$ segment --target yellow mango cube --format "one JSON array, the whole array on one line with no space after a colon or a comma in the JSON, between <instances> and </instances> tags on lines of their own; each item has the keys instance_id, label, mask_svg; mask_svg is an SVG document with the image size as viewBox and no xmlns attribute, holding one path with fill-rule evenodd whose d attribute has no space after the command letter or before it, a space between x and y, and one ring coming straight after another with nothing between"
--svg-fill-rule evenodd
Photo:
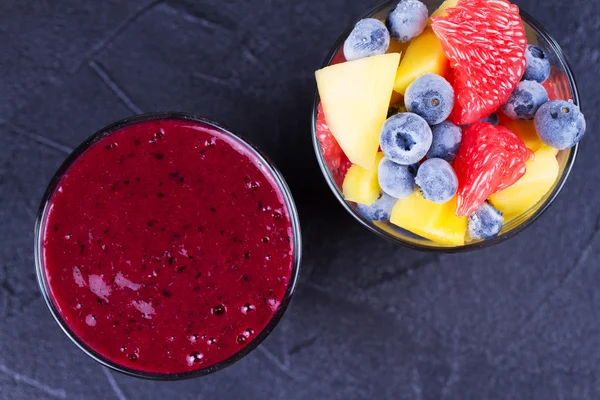
<instances>
[{"instance_id":1,"label":"yellow mango cube","mask_svg":"<svg viewBox=\"0 0 600 400\"><path fill-rule=\"evenodd\" d=\"M553 148L545 144L539 137L536 130L535 125L533 120L513 120L501 112L499 112L500 124L512 131L522 140L527 148L535 152L543 148L547 148L551 149L555 156L558 154L558 149Z\"/></svg>"},{"instance_id":2,"label":"yellow mango cube","mask_svg":"<svg viewBox=\"0 0 600 400\"><path fill-rule=\"evenodd\" d=\"M391 96L390 101L390 106L392 106L402 104L404 103L404 96L403 96L397 92L394 91Z\"/></svg>"},{"instance_id":3,"label":"yellow mango cube","mask_svg":"<svg viewBox=\"0 0 600 400\"><path fill-rule=\"evenodd\" d=\"M431 19L435 17L437 17L446 16L447 14L446 10L449 8L456 7L457 3L458 5L458 0L445 0L431 16L429 20L428 21L428 25L431 25L432 20Z\"/></svg>"},{"instance_id":4,"label":"yellow mango cube","mask_svg":"<svg viewBox=\"0 0 600 400\"><path fill-rule=\"evenodd\" d=\"M514 120L499 112L500 122L502 126L504 126L515 133L524 143L527 148L535 152L545 145L538 136L533 120Z\"/></svg>"},{"instance_id":5,"label":"yellow mango cube","mask_svg":"<svg viewBox=\"0 0 600 400\"><path fill-rule=\"evenodd\" d=\"M456 196L448 202L443 204L437 204L423 198L421 193L418 191L412 195L404 199L400 199L393 208L390 221L396 225L411 232L440 244L449 245L464 245L467 226L467 217L457 217L455 213L456 205Z\"/></svg>"},{"instance_id":6,"label":"yellow mango cube","mask_svg":"<svg viewBox=\"0 0 600 400\"><path fill-rule=\"evenodd\" d=\"M530 209L534 206L547 194L554 184L559 174L559 166L554 149L548 146L544 146L535 152L535 158L526 164L526 173L513 185L501 191L490 196L489 200L498 210L504 214L505 222L509 221Z\"/></svg>"},{"instance_id":7,"label":"yellow mango cube","mask_svg":"<svg viewBox=\"0 0 600 400\"><path fill-rule=\"evenodd\" d=\"M379 145L379 137L381 128L386 119L396 73L399 64L400 54L394 53L364 58L330 66L315 72L320 98L328 125L333 135L351 162L365 169L371 170L376 168L375 159Z\"/></svg>"},{"instance_id":8,"label":"yellow mango cube","mask_svg":"<svg viewBox=\"0 0 600 400\"><path fill-rule=\"evenodd\" d=\"M432 30L428 28L420 35L411 41L399 66L396 75L394 86L394 90L404 95L407 88L416 78L426 73L433 73L438 75L445 76L449 69L449 61L445 55L440 41Z\"/></svg>"},{"instance_id":9,"label":"yellow mango cube","mask_svg":"<svg viewBox=\"0 0 600 400\"><path fill-rule=\"evenodd\" d=\"M373 224L382 230L388 233L393 236L399 236L399 232L395 231L393 227L391 226L386 222L384 222L372 221Z\"/></svg>"},{"instance_id":10,"label":"yellow mango cube","mask_svg":"<svg viewBox=\"0 0 600 400\"><path fill-rule=\"evenodd\" d=\"M378 167L371 170L365 169L356 164L351 166L346 175L342 186L344 197L347 200L362 204L369 205L373 204L379 197L381 193L381 189L378 180ZM377 166L383 157L383 153L379 152L376 157L376 164Z\"/></svg>"},{"instance_id":11,"label":"yellow mango cube","mask_svg":"<svg viewBox=\"0 0 600 400\"><path fill-rule=\"evenodd\" d=\"M557 154L558 156L559 150L555 148L545 144L541 147L540 146L540 150L542 149L546 149L552 153L556 158Z\"/></svg>"},{"instance_id":12,"label":"yellow mango cube","mask_svg":"<svg viewBox=\"0 0 600 400\"><path fill-rule=\"evenodd\" d=\"M393 39L391 39L390 44L386 53L397 53L401 55L404 54L410 42L401 42L397 40Z\"/></svg>"}]
</instances>

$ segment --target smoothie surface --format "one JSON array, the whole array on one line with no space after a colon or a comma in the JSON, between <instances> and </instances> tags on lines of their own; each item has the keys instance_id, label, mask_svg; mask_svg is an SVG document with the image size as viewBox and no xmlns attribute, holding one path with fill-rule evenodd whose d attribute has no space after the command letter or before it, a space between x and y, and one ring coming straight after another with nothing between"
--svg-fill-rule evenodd
<instances>
[{"instance_id":1,"label":"smoothie surface","mask_svg":"<svg viewBox=\"0 0 600 400\"><path fill-rule=\"evenodd\" d=\"M208 367L228 358L240 350L265 328L282 302L291 279L295 249L290 214L276 180L263 164L244 144L217 129L199 122L179 119L166 119L142 122L122 128L98 141L79 156L59 182L47 205L46 219L43 227L42 264L50 296L62 319L74 334L92 350L117 365L138 371L156 374L182 373Z\"/></svg>"}]
</instances>

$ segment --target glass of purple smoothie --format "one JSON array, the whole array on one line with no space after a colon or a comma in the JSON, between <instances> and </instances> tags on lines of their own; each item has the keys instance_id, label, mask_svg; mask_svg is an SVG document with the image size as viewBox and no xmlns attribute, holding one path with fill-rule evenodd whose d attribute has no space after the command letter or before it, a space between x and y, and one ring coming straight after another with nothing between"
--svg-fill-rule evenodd
<instances>
[{"instance_id":1,"label":"glass of purple smoothie","mask_svg":"<svg viewBox=\"0 0 600 400\"><path fill-rule=\"evenodd\" d=\"M281 318L296 287L300 265L301 241L298 215L288 187L280 174L266 157L250 143L220 126L203 118L184 113L155 113L130 118L108 126L89 138L70 155L53 178L42 200L35 228L35 253L38 281L47 304L58 324L77 346L98 362L122 373L147 379L172 380L196 377L217 371L241 359L259 344L272 330Z\"/></svg>"}]
</instances>

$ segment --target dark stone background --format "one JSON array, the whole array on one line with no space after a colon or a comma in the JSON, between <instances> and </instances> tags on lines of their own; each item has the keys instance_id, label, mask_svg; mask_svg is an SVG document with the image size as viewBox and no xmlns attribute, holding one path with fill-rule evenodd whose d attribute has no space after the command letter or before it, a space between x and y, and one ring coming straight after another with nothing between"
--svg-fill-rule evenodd
<instances>
[{"instance_id":1,"label":"dark stone background","mask_svg":"<svg viewBox=\"0 0 600 400\"><path fill-rule=\"evenodd\" d=\"M600 3L596 0L517 0L518 4L535 16L565 48L579 82L589 128L572 175L552 209L520 236L494 248L462 255L437 255L414 252L383 242L353 221L331 195L317 167L310 140L309 118L315 87L313 76L336 37L373 1L345 0L169 0L161 1L139 0L1 0L0 10L0 218L0 399L435 399L600 399L600 268L600 212L598 208L600 140L597 135L600 82L597 65L600 60ZM289 312L263 346L234 366L208 378L176 383L138 381L103 369L75 347L54 322L40 296L34 274L32 229L37 206L47 182L70 149L99 128L134 113L161 110L193 111L223 122L261 146L277 162L292 187L302 219L305 243L302 282Z\"/></svg>"}]
</instances>

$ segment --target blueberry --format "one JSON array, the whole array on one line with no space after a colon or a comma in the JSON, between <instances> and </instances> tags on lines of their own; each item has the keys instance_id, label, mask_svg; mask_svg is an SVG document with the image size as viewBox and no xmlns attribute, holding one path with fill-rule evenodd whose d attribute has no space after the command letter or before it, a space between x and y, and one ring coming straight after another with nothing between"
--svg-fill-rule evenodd
<instances>
[{"instance_id":1,"label":"blueberry","mask_svg":"<svg viewBox=\"0 0 600 400\"><path fill-rule=\"evenodd\" d=\"M394 115L386 120L381 130L380 141L381 149L387 158L396 163L404 165L410 165L418 162L425 156L431 145L432 141L432 136L431 129L425 120L416 114L407 112Z\"/></svg>"},{"instance_id":2,"label":"blueberry","mask_svg":"<svg viewBox=\"0 0 600 400\"><path fill-rule=\"evenodd\" d=\"M357 204L357 207L360 213L366 218L373 221L382 222L387 222L389 221L392 209L397 202L399 200L385 193L382 193L380 197L371 205L369 206L361 204Z\"/></svg>"},{"instance_id":3,"label":"blueberry","mask_svg":"<svg viewBox=\"0 0 600 400\"><path fill-rule=\"evenodd\" d=\"M401 0L394 9L391 10L386 20L386 25L393 39L403 42L407 42L420 35L426 26L429 15L427 7L421 1L415 0Z\"/></svg>"},{"instance_id":4,"label":"blueberry","mask_svg":"<svg viewBox=\"0 0 600 400\"><path fill-rule=\"evenodd\" d=\"M560 150L563 150L573 146L583 137L586 129L586 122L583 114L573 101L556 100L548 102L540 107L535 116L535 127L540 138L544 143Z\"/></svg>"},{"instance_id":5,"label":"blueberry","mask_svg":"<svg viewBox=\"0 0 600 400\"><path fill-rule=\"evenodd\" d=\"M366 18L358 22L346 40L343 49L345 58L349 61L371 56L383 54L387 51L390 43L390 35L385 25L379 20L371 18Z\"/></svg>"},{"instance_id":6,"label":"blueberry","mask_svg":"<svg viewBox=\"0 0 600 400\"><path fill-rule=\"evenodd\" d=\"M516 120L532 120L540 106L548 101L548 94L545 88L540 83L533 81L526 80L518 83L516 88L511 95L506 103L502 106L502 110L509 118Z\"/></svg>"},{"instance_id":7,"label":"blueberry","mask_svg":"<svg viewBox=\"0 0 600 400\"><path fill-rule=\"evenodd\" d=\"M380 186L385 193L397 199L405 198L411 195L416 190L415 181L414 170L411 166L396 164L385 156L381 161L378 167L378 178Z\"/></svg>"},{"instance_id":8,"label":"blueberry","mask_svg":"<svg viewBox=\"0 0 600 400\"><path fill-rule=\"evenodd\" d=\"M433 138L431 147L427 154L427 158L440 158L446 161L450 162L454 160L461 143L462 135L462 129L449 121L445 121L437 125L431 126Z\"/></svg>"},{"instance_id":9,"label":"blueberry","mask_svg":"<svg viewBox=\"0 0 600 400\"><path fill-rule=\"evenodd\" d=\"M527 64L526 67L523 79L526 80L533 80L541 83L547 80L550 74L551 68L550 63L544 51L540 48L533 45L528 45L525 54Z\"/></svg>"},{"instance_id":10,"label":"blueberry","mask_svg":"<svg viewBox=\"0 0 600 400\"><path fill-rule=\"evenodd\" d=\"M468 226L467 228L469 237L473 239L487 239L497 235L503 227L503 218L502 213L485 201L473 214L471 214L468 219Z\"/></svg>"},{"instance_id":11,"label":"blueberry","mask_svg":"<svg viewBox=\"0 0 600 400\"><path fill-rule=\"evenodd\" d=\"M422 75L409 85L406 90L404 99L408 111L418 114L426 120L429 125L435 125L440 123L447 119L451 112L454 106L454 91L450 83L440 76L432 73L427 73Z\"/></svg>"},{"instance_id":12,"label":"blueberry","mask_svg":"<svg viewBox=\"0 0 600 400\"><path fill-rule=\"evenodd\" d=\"M494 112L487 117L480 120L479 122L483 122L482 123L486 122L491 124L495 126L498 126L499 124L499 117L497 113L495 112Z\"/></svg>"},{"instance_id":13,"label":"blueberry","mask_svg":"<svg viewBox=\"0 0 600 400\"><path fill-rule=\"evenodd\" d=\"M431 158L422 163L418 170L415 182L420 189L424 198L436 203L444 203L452 199L458 190L458 179L456 174L451 165L445 160L438 158Z\"/></svg>"}]
</instances>

